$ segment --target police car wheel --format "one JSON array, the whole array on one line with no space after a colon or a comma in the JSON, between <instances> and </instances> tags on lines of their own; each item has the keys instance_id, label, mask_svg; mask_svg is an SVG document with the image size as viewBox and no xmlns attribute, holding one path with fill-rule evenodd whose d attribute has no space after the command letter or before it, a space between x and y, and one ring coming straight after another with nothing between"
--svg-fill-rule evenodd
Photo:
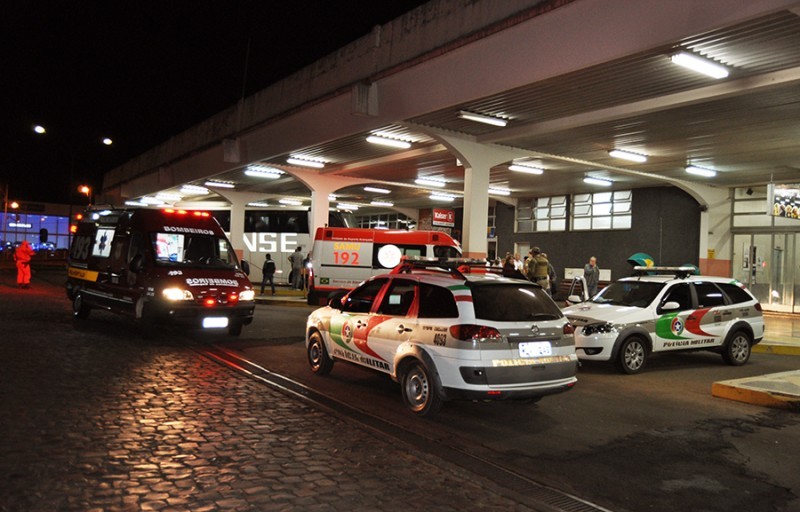
<instances>
[{"instance_id":1,"label":"police car wheel","mask_svg":"<svg viewBox=\"0 0 800 512\"><path fill-rule=\"evenodd\" d=\"M401 390L404 403L411 411L420 416L432 416L441 408L442 400L438 392L433 378L430 372L424 363L415 361L409 364L403 373L401 384Z\"/></svg>"},{"instance_id":2,"label":"police car wheel","mask_svg":"<svg viewBox=\"0 0 800 512\"><path fill-rule=\"evenodd\" d=\"M314 332L309 338L309 341L307 349L308 360L312 372L318 375L327 375L331 371L334 362L328 355L324 342L321 336L318 332Z\"/></svg>"},{"instance_id":3,"label":"police car wheel","mask_svg":"<svg viewBox=\"0 0 800 512\"><path fill-rule=\"evenodd\" d=\"M82 293L77 292L74 293L72 307L73 305L73 317L80 319L84 319L88 317L90 312L90 307L84 302Z\"/></svg>"},{"instance_id":4,"label":"police car wheel","mask_svg":"<svg viewBox=\"0 0 800 512\"><path fill-rule=\"evenodd\" d=\"M752 344L749 335L744 331L739 330L729 335L728 339L724 345L722 351L722 357L727 364L735 366L740 366L745 364L749 359L751 352L751 348Z\"/></svg>"},{"instance_id":5,"label":"police car wheel","mask_svg":"<svg viewBox=\"0 0 800 512\"><path fill-rule=\"evenodd\" d=\"M623 341L618 353L617 362L618 366L623 373L630 374L635 374L641 371L645 365L647 358L647 348L643 340L637 337L630 337Z\"/></svg>"}]
</instances>

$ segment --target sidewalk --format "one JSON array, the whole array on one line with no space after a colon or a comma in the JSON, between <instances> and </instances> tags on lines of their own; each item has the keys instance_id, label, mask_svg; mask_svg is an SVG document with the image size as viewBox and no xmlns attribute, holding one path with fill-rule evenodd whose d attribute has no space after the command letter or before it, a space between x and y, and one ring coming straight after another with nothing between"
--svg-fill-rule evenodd
<instances>
[{"instance_id":1,"label":"sidewalk","mask_svg":"<svg viewBox=\"0 0 800 512\"><path fill-rule=\"evenodd\" d=\"M127 511L150 510L203 512L212 510L309 511L479 510L500 511L533 510L524 499L450 463L373 432L349 420L300 402L201 356L190 344L201 350L205 344L166 329L153 340L143 340L132 321L95 311L87 322L74 322L60 273L40 273L30 290L17 289L11 272L0 272L0 316L7 333L0 341L0 511Z\"/></svg>"}]
</instances>

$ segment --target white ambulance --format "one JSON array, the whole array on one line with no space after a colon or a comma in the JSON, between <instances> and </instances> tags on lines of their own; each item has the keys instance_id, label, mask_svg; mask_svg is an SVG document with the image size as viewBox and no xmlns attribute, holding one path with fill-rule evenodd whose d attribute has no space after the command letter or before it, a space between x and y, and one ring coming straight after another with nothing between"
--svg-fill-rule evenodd
<instances>
[{"instance_id":1,"label":"white ambulance","mask_svg":"<svg viewBox=\"0 0 800 512\"><path fill-rule=\"evenodd\" d=\"M459 243L446 233L437 231L380 230L357 228L317 228L315 235L308 270L308 304L315 305L325 302L331 293L342 290L351 290L370 277L386 272L399 264L403 256L435 258L456 258L462 256Z\"/></svg>"}]
</instances>

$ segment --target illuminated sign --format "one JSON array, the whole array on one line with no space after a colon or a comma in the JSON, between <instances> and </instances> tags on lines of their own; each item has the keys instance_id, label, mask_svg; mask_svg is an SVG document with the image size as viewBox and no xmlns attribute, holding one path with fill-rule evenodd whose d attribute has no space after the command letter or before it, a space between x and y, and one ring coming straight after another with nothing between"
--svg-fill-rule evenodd
<instances>
[{"instance_id":1,"label":"illuminated sign","mask_svg":"<svg viewBox=\"0 0 800 512\"><path fill-rule=\"evenodd\" d=\"M433 211L432 225L436 226L455 227L455 214L454 210L434 208Z\"/></svg>"},{"instance_id":2,"label":"illuminated sign","mask_svg":"<svg viewBox=\"0 0 800 512\"><path fill-rule=\"evenodd\" d=\"M14 228L21 228L28 229L32 228L32 224L27 223L9 222L8 226Z\"/></svg>"}]
</instances>

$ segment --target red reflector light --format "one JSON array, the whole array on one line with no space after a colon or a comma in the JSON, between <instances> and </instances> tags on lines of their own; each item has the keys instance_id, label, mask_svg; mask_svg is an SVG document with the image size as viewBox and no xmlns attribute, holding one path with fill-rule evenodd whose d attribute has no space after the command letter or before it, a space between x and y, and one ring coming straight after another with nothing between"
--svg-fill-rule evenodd
<instances>
[{"instance_id":1,"label":"red reflector light","mask_svg":"<svg viewBox=\"0 0 800 512\"><path fill-rule=\"evenodd\" d=\"M567 335L572 334L575 332L575 327L570 323L568 323L564 325L563 330L563 334Z\"/></svg>"},{"instance_id":2,"label":"red reflector light","mask_svg":"<svg viewBox=\"0 0 800 512\"><path fill-rule=\"evenodd\" d=\"M488 390L487 395L494 396L498 396L502 394L502 392L500 391L489 391Z\"/></svg>"},{"instance_id":3,"label":"red reflector light","mask_svg":"<svg viewBox=\"0 0 800 512\"><path fill-rule=\"evenodd\" d=\"M177 214L181 215L185 215L187 212L184 210L179 210L178 209Z\"/></svg>"},{"instance_id":4,"label":"red reflector light","mask_svg":"<svg viewBox=\"0 0 800 512\"><path fill-rule=\"evenodd\" d=\"M212 306L215 305L216 301L214 298L206 298L208 299L204 299L204 305L208 306Z\"/></svg>"},{"instance_id":5,"label":"red reflector light","mask_svg":"<svg viewBox=\"0 0 800 512\"><path fill-rule=\"evenodd\" d=\"M490 341L500 341L501 335L498 330L492 327L469 324L452 325L449 330L451 336L462 341L466 341L476 339L490 339Z\"/></svg>"},{"instance_id":6,"label":"red reflector light","mask_svg":"<svg viewBox=\"0 0 800 512\"><path fill-rule=\"evenodd\" d=\"M163 211L166 213L175 213L175 210L173 209L164 209Z\"/></svg>"},{"instance_id":7,"label":"red reflector light","mask_svg":"<svg viewBox=\"0 0 800 512\"><path fill-rule=\"evenodd\" d=\"M230 303L234 303L238 302L239 297L238 296L236 293L230 293L228 297L228 302Z\"/></svg>"}]
</instances>

